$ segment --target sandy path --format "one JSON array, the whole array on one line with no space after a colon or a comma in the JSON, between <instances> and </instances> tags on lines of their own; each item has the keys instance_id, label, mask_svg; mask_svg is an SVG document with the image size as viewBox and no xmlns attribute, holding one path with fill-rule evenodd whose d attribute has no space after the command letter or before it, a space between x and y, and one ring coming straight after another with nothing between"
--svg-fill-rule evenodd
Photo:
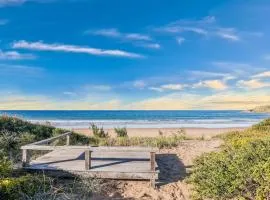
<instances>
[{"instance_id":1,"label":"sandy path","mask_svg":"<svg viewBox=\"0 0 270 200\"><path fill-rule=\"evenodd\" d=\"M183 141L179 147L173 149L169 149L161 150L157 155L157 161L159 166L160 172L160 177L157 190L155 190L149 187L149 182L139 181L110 181L104 185L104 189L107 197L104 199L114 199L145 200L189 200L191 193L191 189L189 185L184 181L190 169L192 162L195 158L203 153L207 152L216 151L223 141L216 139L201 141L203 140L197 140ZM97 200L102 198L95 197Z\"/></svg>"}]
</instances>

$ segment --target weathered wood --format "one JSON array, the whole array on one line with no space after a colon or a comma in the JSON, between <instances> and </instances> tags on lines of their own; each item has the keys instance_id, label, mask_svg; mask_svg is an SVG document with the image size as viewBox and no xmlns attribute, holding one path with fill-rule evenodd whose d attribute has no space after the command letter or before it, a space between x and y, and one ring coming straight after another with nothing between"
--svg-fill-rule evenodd
<instances>
[{"instance_id":1,"label":"weathered wood","mask_svg":"<svg viewBox=\"0 0 270 200\"><path fill-rule=\"evenodd\" d=\"M66 138L66 145L69 146L70 144L70 135L67 135Z\"/></svg>"},{"instance_id":2,"label":"weathered wood","mask_svg":"<svg viewBox=\"0 0 270 200\"><path fill-rule=\"evenodd\" d=\"M31 158L31 154L30 150L24 149L22 151L22 166L25 167L29 166L30 160Z\"/></svg>"},{"instance_id":3,"label":"weathered wood","mask_svg":"<svg viewBox=\"0 0 270 200\"><path fill-rule=\"evenodd\" d=\"M71 134L71 132L69 132L53 137L43 140L29 144L30 145L38 145L47 144L52 141L66 136ZM27 144L26 146L28 146Z\"/></svg>"},{"instance_id":4,"label":"weathered wood","mask_svg":"<svg viewBox=\"0 0 270 200\"><path fill-rule=\"evenodd\" d=\"M150 152L106 152L106 153L98 151L96 152L91 152L91 169L86 169L86 163L88 167L89 165L85 160L85 158L90 160L90 151L88 158L87 152L85 155L85 150L79 149L67 149L63 150L55 150L40 157L32 161L26 169L40 171L45 171L47 170L54 171L60 175L65 172L67 173L74 174L83 175L91 177L118 179L127 179L148 180L157 179L158 175L158 171L152 171L150 168ZM155 163L155 169L157 166L156 161Z\"/></svg>"},{"instance_id":5,"label":"weathered wood","mask_svg":"<svg viewBox=\"0 0 270 200\"><path fill-rule=\"evenodd\" d=\"M86 150L85 153L85 170L87 170L91 169L91 151L90 150Z\"/></svg>"},{"instance_id":6,"label":"weathered wood","mask_svg":"<svg viewBox=\"0 0 270 200\"><path fill-rule=\"evenodd\" d=\"M56 150L75 149L79 149L86 150L88 149L92 151L109 152L131 152L155 152L159 150L157 148L145 147L121 147L123 146L113 147L101 146L97 147L87 146L53 146L39 145L35 145L29 144L31 145L26 145L21 147L21 149L41 150Z\"/></svg>"},{"instance_id":7,"label":"weathered wood","mask_svg":"<svg viewBox=\"0 0 270 200\"><path fill-rule=\"evenodd\" d=\"M155 171L155 152L150 152L150 167L151 171Z\"/></svg>"},{"instance_id":8,"label":"weathered wood","mask_svg":"<svg viewBox=\"0 0 270 200\"><path fill-rule=\"evenodd\" d=\"M156 165L155 164L156 162L155 159L156 161L155 156L155 152L150 152L150 170L153 172L155 172ZM153 188L157 187L156 186L155 181L155 177L151 177L150 182L150 186Z\"/></svg>"}]
</instances>

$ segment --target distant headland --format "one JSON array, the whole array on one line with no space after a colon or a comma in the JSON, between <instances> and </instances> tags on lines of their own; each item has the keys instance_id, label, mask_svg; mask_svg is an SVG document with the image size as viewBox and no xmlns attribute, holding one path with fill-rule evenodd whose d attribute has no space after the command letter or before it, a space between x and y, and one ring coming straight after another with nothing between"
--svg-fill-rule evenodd
<instances>
[{"instance_id":1,"label":"distant headland","mask_svg":"<svg viewBox=\"0 0 270 200\"><path fill-rule=\"evenodd\" d=\"M270 113L270 105L265 105L267 106L258 106L252 109L248 110L249 112L262 113Z\"/></svg>"}]
</instances>

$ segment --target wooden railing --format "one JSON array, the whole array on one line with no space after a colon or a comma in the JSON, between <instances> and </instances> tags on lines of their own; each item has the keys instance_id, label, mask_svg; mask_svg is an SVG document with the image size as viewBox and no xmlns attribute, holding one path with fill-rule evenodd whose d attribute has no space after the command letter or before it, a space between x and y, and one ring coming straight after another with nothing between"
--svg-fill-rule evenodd
<instances>
[{"instance_id":1,"label":"wooden railing","mask_svg":"<svg viewBox=\"0 0 270 200\"><path fill-rule=\"evenodd\" d=\"M145 152L149 152L150 154L150 167L151 171L155 172L155 155L158 150L157 148L147 147L126 147L120 146L116 147L102 146L70 146L70 138L71 132L67 132L58 136L53 137L43 140L26 145L21 147L22 151L22 163L23 167L25 167L29 166L29 164L31 157L31 151L51 151L55 150L74 149L81 149L85 151L85 170L87 170L91 169L91 156L92 152ZM51 142L64 137L66 137L66 145L64 146L56 146L58 145L51 146L47 145Z\"/></svg>"},{"instance_id":2,"label":"wooden railing","mask_svg":"<svg viewBox=\"0 0 270 200\"><path fill-rule=\"evenodd\" d=\"M22 166L24 167L28 166L31 158L31 151L29 150L46 150L44 151L50 150L54 150L56 146L45 146L51 142L61 138L66 137L66 146L69 146L70 144L70 135L73 133L69 132L66 132L66 133L53 137L36 142L26 145L21 147L22 151ZM60 147L64 147L62 146L57 146Z\"/></svg>"}]
</instances>

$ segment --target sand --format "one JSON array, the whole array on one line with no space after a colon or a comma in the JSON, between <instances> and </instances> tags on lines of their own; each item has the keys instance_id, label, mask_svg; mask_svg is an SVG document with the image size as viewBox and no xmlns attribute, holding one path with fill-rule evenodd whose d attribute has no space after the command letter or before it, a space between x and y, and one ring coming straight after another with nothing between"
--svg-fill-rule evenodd
<instances>
[{"instance_id":1,"label":"sand","mask_svg":"<svg viewBox=\"0 0 270 200\"><path fill-rule=\"evenodd\" d=\"M160 173L159 178L156 189L151 188L149 185L149 181L105 181L102 188L103 192L103 196L94 196L93 200L94 199L99 200L112 199L139 200L187 200L191 199L192 190L192 186L187 183L186 179L190 171L194 159L198 156L206 152L217 151L222 143L222 141L218 139L213 139L209 140L193 140L183 141L177 148L169 149L164 149L157 153L156 159L159 167Z\"/></svg>"},{"instance_id":2,"label":"sand","mask_svg":"<svg viewBox=\"0 0 270 200\"><path fill-rule=\"evenodd\" d=\"M193 138L206 137L204 138L208 139L219 134L235 130L243 130L246 128L242 128L237 127L233 128L186 128L182 129L185 131L186 136ZM155 128L130 128L128 129L127 129L129 138L130 137L155 137L159 135L159 131L163 131L162 132L164 136L172 135L173 133L177 133L177 131L181 130L181 128L177 129L178 128L163 128L159 129ZM92 133L90 129L73 129L73 131L89 136L93 134ZM116 135L113 129L105 129L109 134L110 136L115 137Z\"/></svg>"},{"instance_id":3,"label":"sand","mask_svg":"<svg viewBox=\"0 0 270 200\"><path fill-rule=\"evenodd\" d=\"M209 129L203 128L187 128L185 131L187 136L195 138L203 136L210 139L206 140L197 139L189 140L185 140L180 143L179 146L171 149L161 149L156 156L156 160L160 171L159 178L156 189L151 188L148 181L104 181L101 193L94 195L93 199L98 200L103 200L107 199L118 200L122 199L129 200L187 200L191 199L192 191L192 185L187 184L186 180L193 164L194 159L200 155L207 152L218 151L223 142L221 139L216 138L212 138L212 136L235 130L243 130L243 128L222 128L218 129L214 128ZM158 135L159 130L163 131L165 135L169 135L179 130L180 129L128 129L128 136L149 136L153 137ZM86 135L91 135L90 131L85 129L75 130ZM108 130L111 135L114 136L113 130Z\"/></svg>"}]
</instances>

